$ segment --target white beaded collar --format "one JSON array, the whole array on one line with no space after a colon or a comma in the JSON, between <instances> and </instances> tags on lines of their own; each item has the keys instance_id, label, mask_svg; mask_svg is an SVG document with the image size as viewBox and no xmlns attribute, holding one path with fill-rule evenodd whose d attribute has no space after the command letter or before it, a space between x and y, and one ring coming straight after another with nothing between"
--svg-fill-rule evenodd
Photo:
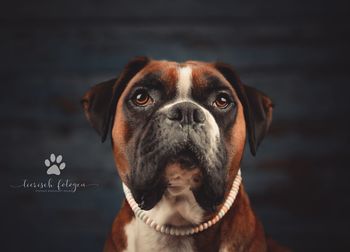
<instances>
[{"instance_id":1,"label":"white beaded collar","mask_svg":"<svg viewBox=\"0 0 350 252\"><path fill-rule=\"evenodd\" d=\"M242 178L241 175L241 171L239 170L232 185L231 189L228 196L225 201L218 213L210 220L195 226L183 227L177 227L166 225L159 225L147 215L147 211L140 209L138 205L134 199L131 192L127 186L123 182L123 189L127 200L135 215L140 219L146 224L157 231L161 233L169 235L182 236L191 235L202 231L207 229L217 223L227 212L231 207L238 193Z\"/></svg>"}]
</instances>

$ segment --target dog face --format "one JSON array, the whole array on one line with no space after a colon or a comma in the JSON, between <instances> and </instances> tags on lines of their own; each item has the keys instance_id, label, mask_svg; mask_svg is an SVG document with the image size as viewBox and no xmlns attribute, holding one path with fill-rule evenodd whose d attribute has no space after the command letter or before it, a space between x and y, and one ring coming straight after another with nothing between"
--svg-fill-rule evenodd
<instances>
[{"instance_id":1,"label":"dog face","mask_svg":"<svg viewBox=\"0 0 350 252\"><path fill-rule=\"evenodd\" d=\"M84 96L83 103L87 117L104 139L111 127L113 149L116 165L122 181L128 185L136 201L142 209L148 210L154 207L166 191L176 194L185 186L189 186L198 204L207 211L213 211L223 200L239 168L239 164L242 157L246 135L248 133L251 150L254 155L259 143L265 135L271 121L272 104L269 98L257 90L243 85L231 67L225 64L190 61L180 64L175 62L150 60L146 58L137 58L128 64L118 79L97 85Z\"/></svg>"}]
</instances>

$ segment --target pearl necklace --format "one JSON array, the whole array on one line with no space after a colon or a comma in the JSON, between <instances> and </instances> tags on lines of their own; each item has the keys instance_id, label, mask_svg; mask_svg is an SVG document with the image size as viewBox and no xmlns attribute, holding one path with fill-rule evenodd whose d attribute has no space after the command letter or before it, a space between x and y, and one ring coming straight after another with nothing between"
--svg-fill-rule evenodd
<instances>
[{"instance_id":1,"label":"pearl necklace","mask_svg":"<svg viewBox=\"0 0 350 252\"><path fill-rule=\"evenodd\" d=\"M210 220L200 224L196 226L184 227L177 227L166 225L159 225L147 215L147 211L142 210L135 201L129 188L123 183L123 189L127 200L135 215L140 219L147 225L159 232L165 234L169 235L182 236L191 235L202 231L207 229L217 223L227 212L231 207L238 193L242 178L241 175L241 171L239 170L236 176L231 189L228 196L225 201L218 213Z\"/></svg>"}]
</instances>

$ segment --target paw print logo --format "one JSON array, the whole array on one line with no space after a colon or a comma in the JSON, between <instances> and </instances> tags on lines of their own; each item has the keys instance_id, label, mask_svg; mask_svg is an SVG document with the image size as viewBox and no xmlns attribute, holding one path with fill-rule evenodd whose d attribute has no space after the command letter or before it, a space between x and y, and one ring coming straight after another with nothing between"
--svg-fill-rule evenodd
<instances>
[{"instance_id":1,"label":"paw print logo","mask_svg":"<svg viewBox=\"0 0 350 252\"><path fill-rule=\"evenodd\" d=\"M52 175L52 174L56 175L60 175L62 169L63 170L65 168L66 164L63 162L62 161L62 155L58 155L56 158L55 154L51 154L50 156L50 160L48 159L45 160L45 166L48 168L47 173L48 175Z\"/></svg>"}]
</instances>

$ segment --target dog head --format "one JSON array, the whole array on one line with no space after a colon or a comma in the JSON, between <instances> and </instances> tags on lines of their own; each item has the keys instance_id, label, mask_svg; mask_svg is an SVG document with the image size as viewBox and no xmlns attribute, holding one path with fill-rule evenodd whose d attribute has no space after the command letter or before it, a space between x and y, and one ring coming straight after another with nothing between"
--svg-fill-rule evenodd
<instances>
[{"instance_id":1,"label":"dog head","mask_svg":"<svg viewBox=\"0 0 350 252\"><path fill-rule=\"evenodd\" d=\"M213 211L222 201L238 171L247 136L252 154L255 155L258 146L266 134L272 119L272 102L264 93L243 84L231 66L221 63L209 63L194 61L182 63L152 60L145 57L140 57L129 62L118 78L94 86L84 96L82 102L87 118L104 141L110 131L116 165L121 179L130 189L136 201L142 209L149 210L155 206L167 189L175 193L179 186L177 182L179 171L185 176L197 202L204 210Z\"/></svg>"}]
</instances>

